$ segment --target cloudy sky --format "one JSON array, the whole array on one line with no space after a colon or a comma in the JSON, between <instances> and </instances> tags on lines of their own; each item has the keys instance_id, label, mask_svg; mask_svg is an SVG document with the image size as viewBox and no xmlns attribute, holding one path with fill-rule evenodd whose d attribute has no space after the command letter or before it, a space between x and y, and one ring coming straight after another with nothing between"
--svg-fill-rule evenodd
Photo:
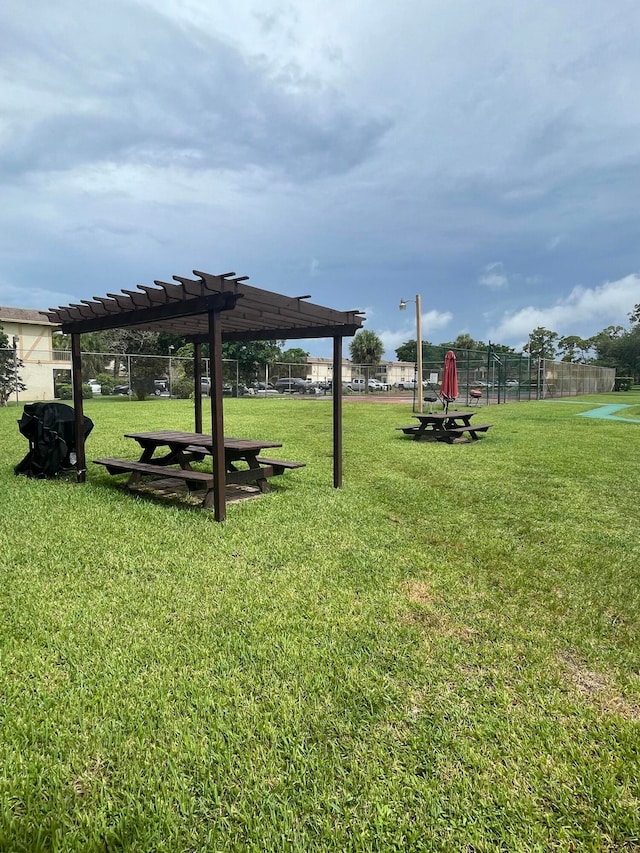
<instances>
[{"instance_id":1,"label":"cloudy sky","mask_svg":"<svg viewBox=\"0 0 640 853\"><path fill-rule=\"evenodd\" d=\"M368 327L383 337L390 358L396 346L415 335L415 313L398 311L399 300L422 295L424 338L437 343L467 332L475 338L519 346L536 325L585 337L611 324L628 325L627 314L640 299L640 5L637 0L303 0L289 3L267 0L3 0L0 6L0 304L43 309L198 269L249 275L251 284L292 295L311 294L313 301L336 308L366 310ZM329 354L323 341L310 344L315 355Z\"/></svg>"}]
</instances>

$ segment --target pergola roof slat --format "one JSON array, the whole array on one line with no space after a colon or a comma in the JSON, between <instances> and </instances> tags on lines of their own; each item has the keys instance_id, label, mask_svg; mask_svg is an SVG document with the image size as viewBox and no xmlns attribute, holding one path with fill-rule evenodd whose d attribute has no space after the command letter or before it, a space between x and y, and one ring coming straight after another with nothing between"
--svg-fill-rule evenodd
<instances>
[{"instance_id":1,"label":"pergola roof slat","mask_svg":"<svg viewBox=\"0 0 640 853\"><path fill-rule=\"evenodd\" d=\"M95 315L91 310L86 304L80 304L72 303L69 307L79 311L81 316L85 318L94 317Z\"/></svg>"},{"instance_id":2,"label":"pergola roof slat","mask_svg":"<svg viewBox=\"0 0 640 853\"><path fill-rule=\"evenodd\" d=\"M68 313L72 319L76 320L85 319L80 309L75 305L68 305Z\"/></svg>"},{"instance_id":3,"label":"pergola roof slat","mask_svg":"<svg viewBox=\"0 0 640 853\"><path fill-rule=\"evenodd\" d=\"M164 290L157 287L151 287L144 285L137 285L135 286L146 294L152 304L164 304L168 301Z\"/></svg>"},{"instance_id":4,"label":"pergola roof slat","mask_svg":"<svg viewBox=\"0 0 640 853\"><path fill-rule=\"evenodd\" d=\"M162 288L168 300L182 301L185 297L185 291L181 286L158 280L155 280L154 283Z\"/></svg>"},{"instance_id":5,"label":"pergola roof slat","mask_svg":"<svg viewBox=\"0 0 640 853\"><path fill-rule=\"evenodd\" d=\"M171 277L180 283L185 293L190 296L199 296L204 295L205 289L202 281L194 280L174 275Z\"/></svg>"},{"instance_id":6,"label":"pergola roof slat","mask_svg":"<svg viewBox=\"0 0 640 853\"><path fill-rule=\"evenodd\" d=\"M106 312L103 305L99 302L91 300L85 300L83 299L79 301L84 304L90 308L94 316L104 316Z\"/></svg>"},{"instance_id":7,"label":"pergola roof slat","mask_svg":"<svg viewBox=\"0 0 640 853\"><path fill-rule=\"evenodd\" d=\"M94 296L93 299L98 302L102 304L106 312L110 315L120 312L119 306L116 300L99 297Z\"/></svg>"},{"instance_id":8,"label":"pergola roof slat","mask_svg":"<svg viewBox=\"0 0 640 853\"><path fill-rule=\"evenodd\" d=\"M119 294L107 293L107 296L115 300L119 308L125 311L128 311L135 307L133 302L130 297L126 296L123 292Z\"/></svg>"},{"instance_id":9,"label":"pergola roof slat","mask_svg":"<svg viewBox=\"0 0 640 853\"><path fill-rule=\"evenodd\" d=\"M145 293L127 290L123 289L122 292L128 295L135 306L140 307L151 307L152 303L148 295Z\"/></svg>"},{"instance_id":10,"label":"pergola roof slat","mask_svg":"<svg viewBox=\"0 0 640 853\"><path fill-rule=\"evenodd\" d=\"M52 309L46 314L52 322L56 322L61 323L66 320L70 320L71 316L66 308L61 307L57 309Z\"/></svg>"}]
</instances>

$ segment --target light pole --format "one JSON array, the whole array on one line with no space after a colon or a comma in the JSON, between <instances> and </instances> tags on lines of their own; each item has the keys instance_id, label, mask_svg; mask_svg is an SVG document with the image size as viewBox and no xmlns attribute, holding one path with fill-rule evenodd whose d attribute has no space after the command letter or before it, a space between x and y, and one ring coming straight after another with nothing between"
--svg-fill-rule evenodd
<instances>
[{"instance_id":1,"label":"light pole","mask_svg":"<svg viewBox=\"0 0 640 853\"><path fill-rule=\"evenodd\" d=\"M20 338L16 335L13 336L14 370L14 377L16 397L16 405L19 406L18 371L18 366L17 349Z\"/></svg>"},{"instance_id":2,"label":"light pole","mask_svg":"<svg viewBox=\"0 0 640 853\"><path fill-rule=\"evenodd\" d=\"M170 344L168 348L169 352L169 397L172 398L172 354L174 350L174 346Z\"/></svg>"},{"instance_id":3,"label":"light pole","mask_svg":"<svg viewBox=\"0 0 640 853\"><path fill-rule=\"evenodd\" d=\"M408 300L400 299L399 310L406 310L407 302L415 301L416 307L416 322L417 368L417 389L418 393L417 398L417 409L418 413L422 413L423 409L422 367L422 331L421 308L421 298L418 293L414 300Z\"/></svg>"}]
</instances>

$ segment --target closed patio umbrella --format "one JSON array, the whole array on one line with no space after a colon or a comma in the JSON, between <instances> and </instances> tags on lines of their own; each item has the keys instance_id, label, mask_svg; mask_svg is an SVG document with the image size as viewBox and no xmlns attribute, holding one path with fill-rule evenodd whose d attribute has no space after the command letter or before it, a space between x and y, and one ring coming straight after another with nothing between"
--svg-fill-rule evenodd
<instances>
[{"instance_id":1,"label":"closed patio umbrella","mask_svg":"<svg viewBox=\"0 0 640 853\"><path fill-rule=\"evenodd\" d=\"M444 363L443 378L441 388L441 392L445 405L445 412L448 412L449 403L455 400L458 395L458 386L456 356L454 352L450 350L446 353Z\"/></svg>"}]
</instances>

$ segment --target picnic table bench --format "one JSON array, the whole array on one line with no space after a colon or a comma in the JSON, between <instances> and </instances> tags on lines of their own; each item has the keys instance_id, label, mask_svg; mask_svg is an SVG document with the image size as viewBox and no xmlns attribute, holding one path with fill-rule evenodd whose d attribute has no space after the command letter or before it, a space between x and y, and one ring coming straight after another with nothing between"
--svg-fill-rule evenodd
<instances>
[{"instance_id":1,"label":"picnic table bench","mask_svg":"<svg viewBox=\"0 0 640 853\"><path fill-rule=\"evenodd\" d=\"M256 461L264 467L273 467L275 476L283 474L285 470L290 470L305 467L305 463L298 462L279 459L270 459L262 457L257 457Z\"/></svg>"},{"instance_id":2,"label":"picnic table bench","mask_svg":"<svg viewBox=\"0 0 640 853\"><path fill-rule=\"evenodd\" d=\"M274 474L279 475L283 474L285 470L290 470L305 467L307 463L278 459L270 459L262 457L256 457L256 461L263 466L270 466L274 468ZM192 461L199 461L206 456L208 452L205 448L195 445L190 445L185 450L190 454ZM282 446L278 444L269 446Z\"/></svg>"},{"instance_id":3,"label":"picnic table bench","mask_svg":"<svg viewBox=\"0 0 640 853\"><path fill-rule=\"evenodd\" d=\"M212 456L214 444L211 435L170 431L156 431L143 433L128 433L125 437L135 439L143 450L139 460L109 458L95 459L94 463L103 465L111 475L130 473L128 486L132 487L139 483L143 476L158 479L170 478L183 481L190 491L205 489L204 506L211 506L213 499L213 473L191 469L191 463L201 461L207 456ZM225 484L230 485L241 485L253 482L263 493L269 491L268 478L283 474L285 470L304 467L306 463L275 459L268 459L258 456L263 449L281 447L281 443L258 440L224 437L225 461ZM163 456L154 455L160 449L166 450ZM239 468L238 463L245 463L247 468Z\"/></svg>"},{"instance_id":4,"label":"picnic table bench","mask_svg":"<svg viewBox=\"0 0 640 853\"><path fill-rule=\"evenodd\" d=\"M476 412L451 411L447 412L419 414L413 415L420 423L395 428L412 437L417 441L423 440L442 441L453 444L454 439L468 433L472 441L480 440L478 433L485 433L491 428L492 424L471 424L471 419Z\"/></svg>"}]
</instances>

